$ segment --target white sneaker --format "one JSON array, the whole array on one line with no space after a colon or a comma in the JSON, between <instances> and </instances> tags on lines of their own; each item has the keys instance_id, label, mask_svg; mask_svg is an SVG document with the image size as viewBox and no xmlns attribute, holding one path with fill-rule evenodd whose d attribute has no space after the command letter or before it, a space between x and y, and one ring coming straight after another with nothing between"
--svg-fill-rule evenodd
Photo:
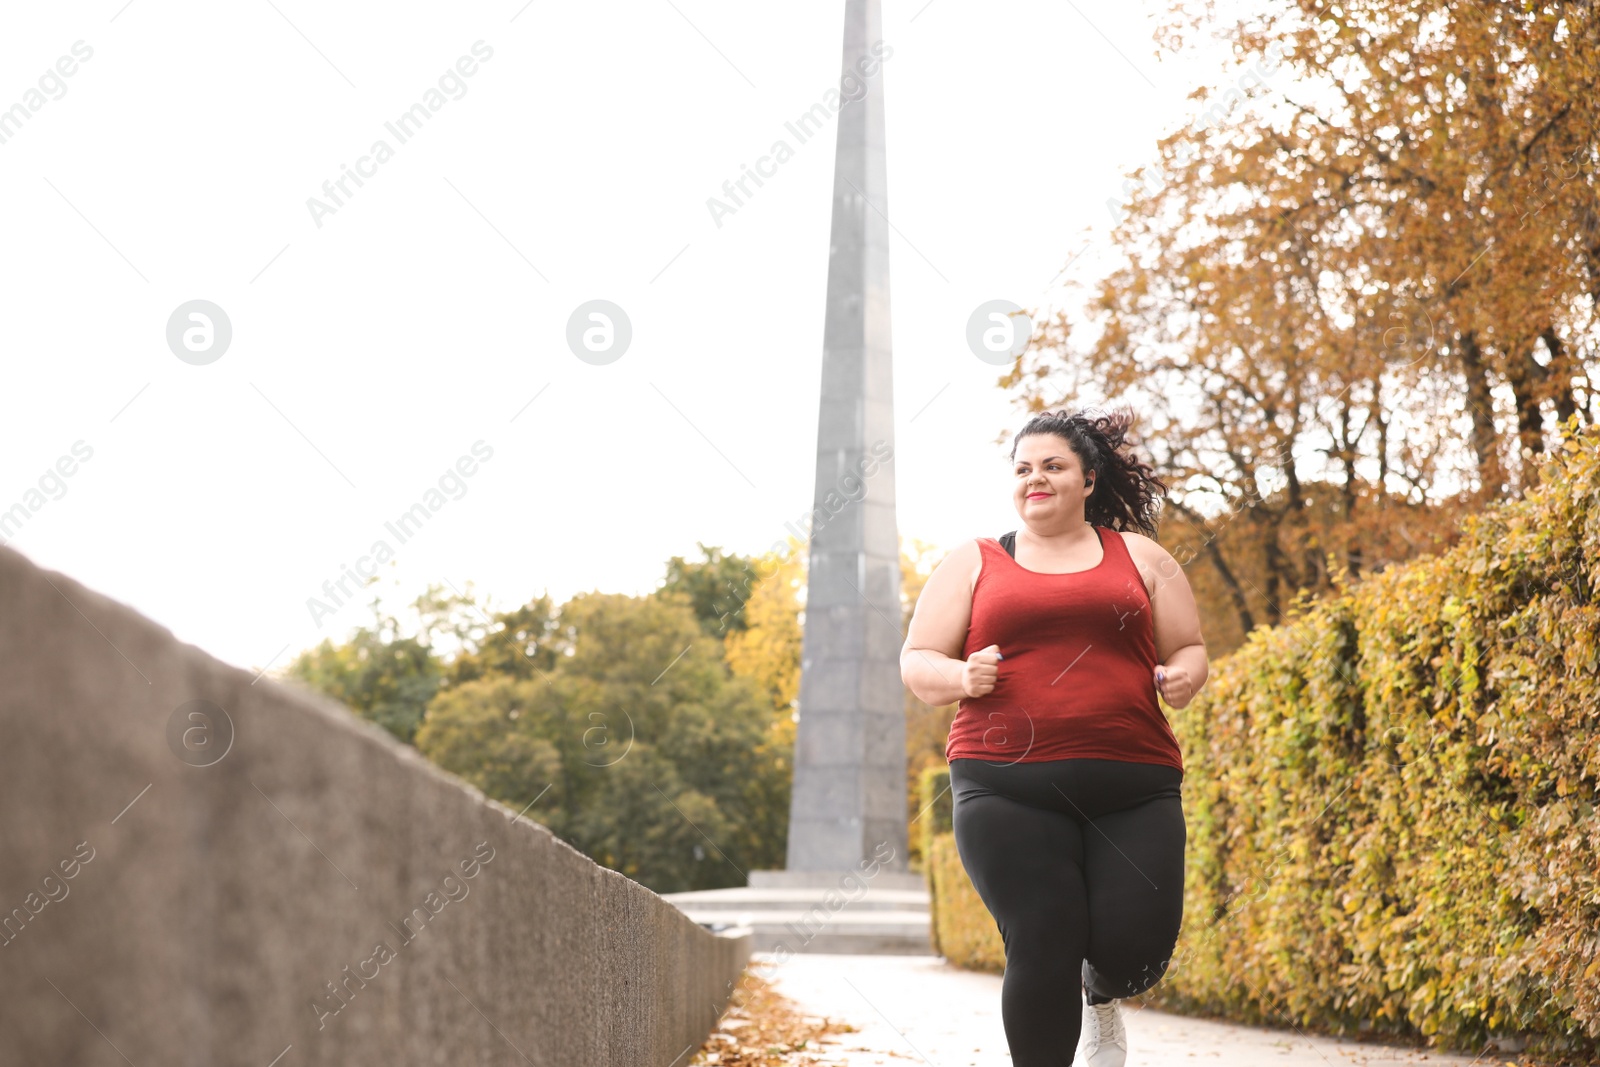
<instances>
[{"instance_id":1,"label":"white sneaker","mask_svg":"<svg viewBox=\"0 0 1600 1067\"><path fill-rule=\"evenodd\" d=\"M1083 1063L1088 1067L1124 1067L1127 1051L1126 1036L1117 1002L1113 1000L1103 1004L1085 1006L1083 1029Z\"/></svg>"}]
</instances>

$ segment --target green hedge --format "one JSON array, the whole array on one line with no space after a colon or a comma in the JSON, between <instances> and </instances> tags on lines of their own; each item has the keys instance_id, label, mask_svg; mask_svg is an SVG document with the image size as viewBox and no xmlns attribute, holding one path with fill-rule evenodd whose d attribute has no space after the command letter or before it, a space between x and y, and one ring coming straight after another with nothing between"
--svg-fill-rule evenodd
<instances>
[{"instance_id":1,"label":"green hedge","mask_svg":"<svg viewBox=\"0 0 1600 1067\"><path fill-rule=\"evenodd\" d=\"M949 766L936 766L925 769L920 782L921 807L919 817L930 895L930 922L933 951L966 968L1003 974L1004 945L992 918L966 874L959 857L952 830L953 798L949 790Z\"/></svg>"},{"instance_id":2,"label":"green hedge","mask_svg":"<svg viewBox=\"0 0 1600 1067\"><path fill-rule=\"evenodd\" d=\"M949 878L935 876L935 845L941 838L949 836L952 828L952 798L949 791L949 770L947 765L924 768L919 781L919 812L917 817L920 853L924 859L924 872L928 881L930 896L930 937L934 953L945 954L940 943L938 886L949 884ZM964 874L957 865L957 872Z\"/></svg>"},{"instance_id":3,"label":"green hedge","mask_svg":"<svg viewBox=\"0 0 1600 1067\"><path fill-rule=\"evenodd\" d=\"M953 833L936 834L931 845L929 870L936 900L932 921L934 947L936 952L962 967L1003 974L1005 961L1003 943L993 920L967 876L958 856Z\"/></svg>"},{"instance_id":4,"label":"green hedge","mask_svg":"<svg viewBox=\"0 0 1600 1067\"><path fill-rule=\"evenodd\" d=\"M1186 709L1168 711L1185 756L1188 835L1184 925L1166 976L1144 999L1152 1006L1322 1032L1427 1035L1435 1046L1477 1053L1494 1037L1548 1061L1600 1063L1600 699L1600 432L1569 427L1563 448L1543 470L1539 489L1465 521L1459 542L1445 554L1384 570L1317 602L1301 596L1284 626L1254 629L1241 649L1215 665L1204 690ZM929 847L938 943L952 962L992 971L999 935L971 887L947 832Z\"/></svg>"},{"instance_id":5,"label":"green hedge","mask_svg":"<svg viewBox=\"0 0 1600 1067\"><path fill-rule=\"evenodd\" d=\"M928 850L934 837L939 834L951 832L953 804L949 788L950 775L947 764L927 767L922 773L919 784L920 805L917 819L923 855L928 855Z\"/></svg>"}]
</instances>

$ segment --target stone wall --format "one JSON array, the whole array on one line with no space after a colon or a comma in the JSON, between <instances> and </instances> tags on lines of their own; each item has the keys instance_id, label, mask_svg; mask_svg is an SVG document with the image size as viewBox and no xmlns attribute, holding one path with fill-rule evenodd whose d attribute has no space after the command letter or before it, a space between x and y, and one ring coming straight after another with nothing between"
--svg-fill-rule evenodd
<instances>
[{"instance_id":1,"label":"stone wall","mask_svg":"<svg viewBox=\"0 0 1600 1067\"><path fill-rule=\"evenodd\" d=\"M0 1064L306 1065L536 1064L540 1067L683 1067L713 1026L750 955L749 936L715 936L643 886L588 859L530 819L489 799L338 704L221 663L128 608L0 546Z\"/></svg>"}]
</instances>

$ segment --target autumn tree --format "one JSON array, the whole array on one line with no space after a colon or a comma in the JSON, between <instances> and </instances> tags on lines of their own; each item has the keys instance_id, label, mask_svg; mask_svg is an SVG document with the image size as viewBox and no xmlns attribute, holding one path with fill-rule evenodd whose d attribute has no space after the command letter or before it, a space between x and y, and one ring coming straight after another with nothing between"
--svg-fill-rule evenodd
<instances>
[{"instance_id":1,"label":"autumn tree","mask_svg":"<svg viewBox=\"0 0 1600 1067\"><path fill-rule=\"evenodd\" d=\"M745 628L729 632L725 640L725 657L731 671L754 682L766 695L772 708L773 744L789 752L793 750L799 689L803 632L801 619L807 562L803 543L790 536L788 553L767 553L751 558L749 571L739 580L745 600Z\"/></svg>"},{"instance_id":2,"label":"autumn tree","mask_svg":"<svg viewBox=\"0 0 1600 1067\"><path fill-rule=\"evenodd\" d=\"M681 593L687 596L706 633L719 637L744 630L748 622L744 609L751 585L749 578L752 568L751 558L725 552L722 548L696 542L704 559L691 561L676 555L669 560L660 592L667 594Z\"/></svg>"},{"instance_id":3,"label":"autumn tree","mask_svg":"<svg viewBox=\"0 0 1600 1067\"><path fill-rule=\"evenodd\" d=\"M1113 234L1121 261L1102 277L1060 294L1037 313L1043 340L1001 379L1027 411L1116 395L1144 412L1142 446L1172 490L1161 538L1180 560L1204 559L1196 593L1236 623L1219 647L1232 647L1254 624L1278 622L1295 594L1447 544L1462 516L1498 494L1519 492L1536 479L1536 461L1565 418L1593 419L1586 369L1593 356L1600 259L1595 133L1600 117L1600 30L1592 6L1566 3L1454 4L1436 0L1359 0L1335 4L1275 2L1229 30L1239 67L1218 88L1197 91L1201 115L1159 142L1154 163L1132 174ZM1162 40L1178 48L1211 23L1212 5L1177 5Z\"/></svg>"},{"instance_id":4,"label":"autumn tree","mask_svg":"<svg viewBox=\"0 0 1600 1067\"><path fill-rule=\"evenodd\" d=\"M278 674L284 681L311 688L345 704L362 717L380 725L403 742L411 743L429 702L442 684L446 672L430 641L435 632L449 628L446 619L456 605L444 597L438 588L431 588L410 605L420 620L415 633L405 633L402 620L384 610L376 597L370 604L374 623L356 628L347 640L338 643L326 638L313 648L301 652Z\"/></svg>"},{"instance_id":5,"label":"autumn tree","mask_svg":"<svg viewBox=\"0 0 1600 1067\"><path fill-rule=\"evenodd\" d=\"M438 693L416 735L417 748L435 762L518 810L531 803L528 814L592 858L660 892L743 885L749 869L781 866L786 849L788 754L772 745L770 703L757 684L726 669L721 641L706 634L687 594L636 596L590 593L577 595L561 607L557 628L565 645L550 669L534 675L491 672Z\"/></svg>"},{"instance_id":6,"label":"autumn tree","mask_svg":"<svg viewBox=\"0 0 1600 1067\"><path fill-rule=\"evenodd\" d=\"M528 679L553 671L564 647L554 606L547 593L519 607L487 616L488 625L456 655L447 667L445 685L454 686L488 676Z\"/></svg>"}]
</instances>

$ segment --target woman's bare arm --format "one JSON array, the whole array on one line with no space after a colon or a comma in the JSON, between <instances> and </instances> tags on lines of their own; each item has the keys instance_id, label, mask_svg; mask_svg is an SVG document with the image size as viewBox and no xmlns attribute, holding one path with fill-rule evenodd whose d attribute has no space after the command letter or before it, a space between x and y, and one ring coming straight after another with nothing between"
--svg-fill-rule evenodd
<instances>
[{"instance_id":1,"label":"woman's bare arm","mask_svg":"<svg viewBox=\"0 0 1600 1067\"><path fill-rule=\"evenodd\" d=\"M919 595L900 657L902 680L916 697L929 705L940 706L957 702L967 696L961 683L965 662L962 655L970 622L972 592L971 577L981 558L976 541L969 540L956 548L937 564Z\"/></svg>"},{"instance_id":2,"label":"woman's bare arm","mask_svg":"<svg viewBox=\"0 0 1600 1067\"><path fill-rule=\"evenodd\" d=\"M1145 560L1155 575L1151 594L1153 631L1158 661L1169 675L1181 670L1186 677L1181 685L1168 685L1161 695L1174 708L1183 708L1203 686L1209 673L1208 658L1202 634L1197 604L1181 566L1159 543L1142 535L1125 535L1139 537L1143 544Z\"/></svg>"}]
</instances>

